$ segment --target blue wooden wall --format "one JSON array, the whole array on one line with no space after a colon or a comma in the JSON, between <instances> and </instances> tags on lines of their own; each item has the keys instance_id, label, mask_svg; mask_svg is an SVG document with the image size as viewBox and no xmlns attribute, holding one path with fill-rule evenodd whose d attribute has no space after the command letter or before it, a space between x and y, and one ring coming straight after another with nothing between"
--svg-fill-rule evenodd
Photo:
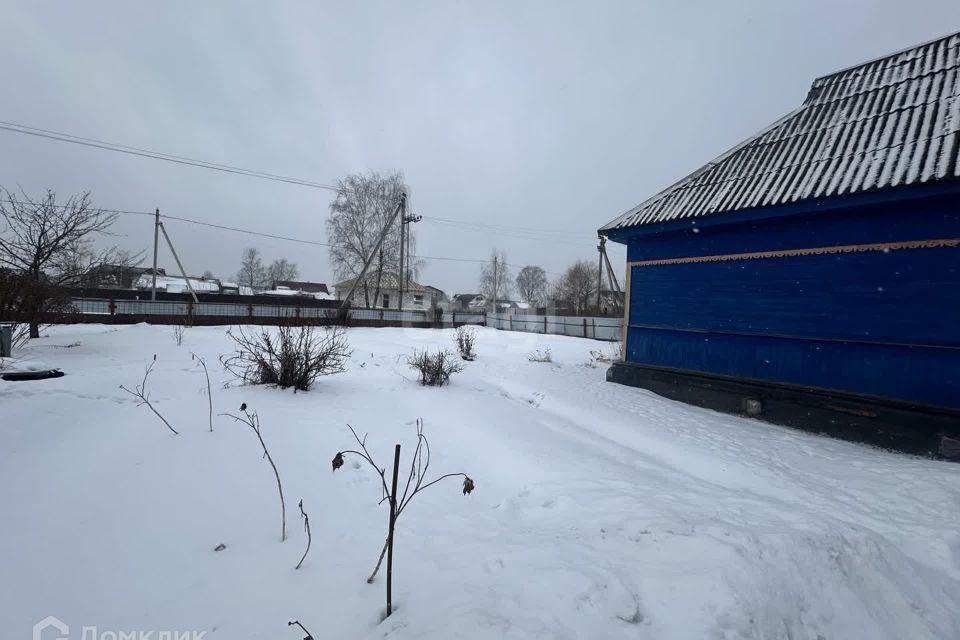
<instances>
[{"instance_id":1,"label":"blue wooden wall","mask_svg":"<svg viewBox=\"0 0 960 640\"><path fill-rule=\"evenodd\" d=\"M852 392L943 407L960 408L960 247L939 247L657 265L631 266L626 358L631 362ZM664 231L655 230L629 238L628 260L632 262L658 259L960 237L960 194L943 195L868 204L850 208L795 210L791 215L741 221L731 224L691 225Z\"/></svg>"}]
</instances>

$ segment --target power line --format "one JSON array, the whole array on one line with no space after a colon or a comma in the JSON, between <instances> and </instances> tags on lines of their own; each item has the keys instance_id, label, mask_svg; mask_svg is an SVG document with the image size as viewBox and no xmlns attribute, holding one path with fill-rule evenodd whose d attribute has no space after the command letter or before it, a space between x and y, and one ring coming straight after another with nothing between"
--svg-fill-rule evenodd
<instances>
[{"instance_id":1,"label":"power line","mask_svg":"<svg viewBox=\"0 0 960 640\"><path fill-rule=\"evenodd\" d=\"M335 186L312 181L201 160L95 139L8 122L0 121L0 129L23 134L84 146L179 164L267 180L332 191L340 190Z\"/></svg>"},{"instance_id":2,"label":"power line","mask_svg":"<svg viewBox=\"0 0 960 640\"><path fill-rule=\"evenodd\" d=\"M161 214L160 218L164 218L217 229L261 237L323 247L334 247L331 244L308 240L255 231L234 227L204 222L186 218Z\"/></svg>"},{"instance_id":3,"label":"power line","mask_svg":"<svg viewBox=\"0 0 960 640\"><path fill-rule=\"evenodd\" d=\"M336 192L342 191L336 186L313 181L182 156L67 133L0 120L0 129L22 134L130 155L250 177ZM573 231L495 224L488 224L458 220L434 216L424 216L425 219L478 232L484 231L528 239L540 239L546 236L565 236L583 236L587 233ZM106 211L120 213L133 213L126 211L102 209Z\"/></svg>"},{"instance_id":4,"label":"power line","mask_svg":"<svg viewBox=\"0 0 960 640\"><path fill-rule=\"evenodd\" d=\"M541 236L544 234L574 235L580 237L594 232L561 230L545 228L541 228L496 224L491 224L457 220L440 217L423 215L423 218L441 223L465 227L470 227L498 232L505 230L515 230L519 232L527 232Z\"/></svg>"},{"instance_id":5,"label":"power line","mask_svg":"<svg viewBox=\"0 0 960 640\"><path fill-rule=\"evenodd\" d=\"M161 213L160 218L211 228L260 237L329 248L336 246L328 243L308 240L225 225L216 224L184 217L170 215ZM466 258L422 255L416 253L415 258L427 260L481 264L490 263L490 258ZM102 212L129 215L140 215L154 217L156 212L119 209L98 208ZM509 263L502 263L509 267L521 270L525 265L521 265ZM49 204L45 206L62 209L68 208L68 205ZM559 276L564 274L545 270L547 274ZM15 201L7 199L0 199L0 202L9 203L15 203Z\"/></svg>"}]
</instances>

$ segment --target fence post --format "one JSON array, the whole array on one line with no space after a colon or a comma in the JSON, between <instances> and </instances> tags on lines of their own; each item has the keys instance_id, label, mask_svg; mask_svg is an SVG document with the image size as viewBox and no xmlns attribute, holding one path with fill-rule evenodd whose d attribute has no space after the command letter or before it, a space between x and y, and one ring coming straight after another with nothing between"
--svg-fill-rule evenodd
<instances>
[{"instance_id":1,"label":"fence post","mask_svg":"<svg viewBox=\"0 0 960 640\"><path fill-rule=\"evenodd\" d=\"M587 328L587 320L585 316L583 319L583 337L586 338L588 337Z\"/></svg>"},{"instance_id":2,"label":"fence post","mask_svg":"<svg viewBox=\"0 0 960 640\"><path fill-rule=\"evenodd\" d=\"M13 324L4 324L0 326L0 357L10 357L12 354L12 334Z\"/></svg>"},{"instance_id":3,"label":"fence post","mask_svg":"<svg viewBox=\"0 0 960 640\"><path fill-rule=\"evenodd\" d=\"M115 301L114 299L110 299L108 305L109 314L112 316L116 315L116 306Z\"/></svg>"},{"instance_id":4,"label":"fence post","mask_svg":"<svg viewBox=\"0 0 960 640\"><path fill-rule=\"evenodd\" d=\"M187 300L187 314L186 322L187 326L192 326L193 322L192 323L194 312L194 304L192 300Z\"/></svg>"},{"instance_id":5,"label":"fence post","mask_svg":"<svg viewBox=\"0 0 960 640\"><path fill-rule=\"evenodd\" d=\"M544 315L543 322L543 333L546 334L547 334L547 315Z\"/></svg>"},{"instance_id":6,"label":"fence post","mask_svg":"<svg viewBox=\"0 0 960 640\"><path fill-rule=\"evenodd\" d=\"M509 317L509 330L512 331L513 331L513 319L512 313Z\"/></svg>"},{"instance_id":7,"label":"fence post","mask_svg":"<svg viewBox=\"0 0 960 640\"><path fill-rule=\"evenodd\" d=\"M254 312L254 306L251 302L249 305L248 303L248 316L249 318L253 318Z\"/></svg>"}]
</instances>

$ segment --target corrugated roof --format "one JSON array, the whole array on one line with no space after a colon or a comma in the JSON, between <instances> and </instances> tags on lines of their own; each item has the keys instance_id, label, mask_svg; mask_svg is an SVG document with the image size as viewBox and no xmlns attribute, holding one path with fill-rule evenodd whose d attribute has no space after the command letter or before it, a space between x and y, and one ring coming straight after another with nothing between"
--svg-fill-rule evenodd
<instances>
[{"instance_id":1,"label":"corrugated roof","mask_svg":"<svg viewBox=\"0 0 960 640\"><path fill-rule=\"evenodd\" d=\"M960 32L814 80L804 104L772 125L606 225L600 231L706 216L730 211L960 178Z\"/></svg>"}]
</instances>

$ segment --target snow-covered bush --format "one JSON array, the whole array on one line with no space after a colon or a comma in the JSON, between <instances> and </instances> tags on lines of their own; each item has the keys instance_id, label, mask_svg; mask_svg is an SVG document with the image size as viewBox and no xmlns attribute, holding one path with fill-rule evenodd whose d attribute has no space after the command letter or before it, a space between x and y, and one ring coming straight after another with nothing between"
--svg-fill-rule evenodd
<instances>
[{"instance_id":1,"label":"snow-covered bush","mask_svg":"<svg viewBox=\"0 0 960 640\"><path fill-rule=\"evenodd\" d=\"M528 360L532 362L548 363L552 363L552 353L551 348L547 347L543 349L536 349L528 355Z\"/></svg>"},{"instance_id":2,"label":"snow-covered bush","mask_svg":"<svg viewBox=\"0 0 960 640\"><path fill-rule=\"evenodd\" d=\"M477 334L475 327L465 325L458 327L455 331L454 340L458 351L462 359L468 361L473 361L476 357L475 347Z\"/></svg>"},{"instance_id":3,"label":"snow-covered bush","mask_svg":"<svg viewBox=\"0 0 960 640\"><path fill-rule=\"evenodd\" d=\"M434 354L430 354L428 350L416 351L413 356L407 358L408 366L420 372L420 384L426 386L442 386L448 382L451 375L463 370L463 365L457 361L455 356L451 351L444 349Z\"/></svg>"},{"instance_id":4,"label":"snow-covered bush","mask_svg":"<svg viewBox=\"0 0 960 640\"><path fill-rule=\"evenodd\" d=\"M317 377L339 373L345 371L345 364L351 353L345 330L339 327L328 327L319 332L313 326L300 327L280 326L276 332L263 328L257 333L247 333L241 328L228 330L227 334L236 342L238 349L234 354L221 356L220 360L225 368L245 383L274 385L304 391L309 390Z\"/></svg>"}]
</instances>

